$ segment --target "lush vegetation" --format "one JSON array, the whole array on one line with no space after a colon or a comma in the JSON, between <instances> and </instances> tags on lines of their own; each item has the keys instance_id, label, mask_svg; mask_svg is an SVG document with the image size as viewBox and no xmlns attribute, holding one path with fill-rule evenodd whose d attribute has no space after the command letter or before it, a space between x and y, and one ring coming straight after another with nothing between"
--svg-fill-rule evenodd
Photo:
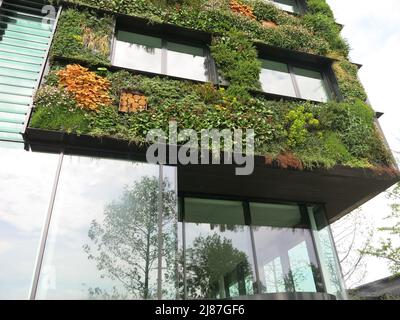
<instances>
[{"instance_id":1,"label":"lush vegetation","mask_svg":"<svg viewBox=\"0 0 400 320\"><path fill-rule=\"evenodd\" d=\"M374 167L379 168L391 165L392 159L381 140L374 125L374 113L365 102L367 96L357 77L358 68L348 60L348 45L340 36L340 27L335 23L332 12L324 0L308 0L309 11L303 16L293 16L262 0L235 1L245 5L245 15L231 10L230 0L75 0L71 2L147 18L153 23L165 22L213 33L211 52L222 77L231 84L225 89L215 87L210 84L197 84L159 78L151 78L130 74L126 71L110 72L106 68L110 63L110 39L113 28L112 14L99 14L93 9L66 9L62 15L52 50L53 57L62 57L83 62L110 83L109 93L111 103L98 104L94 111L83 108L72 93L64 88L58 72L66 66L55 63L45 86L41 88L36 97L36 109L31 122L32 127L125 139L131 141L142 142L150 129L157 128L167 130L169 121L176 120L180 128L192 128L198 131L205 128L223 129L250 128L256 130L256 152L270 159L278 159L279 164L285 167L285 162L298 163L297 167L333 166L339 164L357 167ZM261 68L254 45L255 41L284 48L328 56L337 59L334 68L345 101L316 105L306 102L270 101L250 93L250 89L260 90L259 75ZM117 111L121 90L138 90L148 97L148 110L131 114L122 114Z\"/></svg>"},{"instance_id":2,"label":"lush vegetation","mask_svg":"<svg viewBox=\"0 0 400 320\"><path fill-rule=\"evenodd\" d=\"M48 75L46 85L41 88L36 97L36 109L30 125L35 128L44 128L97 136L108 136L143 143L149 130L160 128L168 132L168 121L177 121L179 129L192 128L199 132L204 128L229 129L241 128L256 129L256 153L274 158L289 151L307 167L323 166L330 167L339 163L350 166L359 167L390 165L390 155L384 148L373 124L373 111L364 102L348 103L331 103L319 105L309 103L269 101L262 97L243 96L239 98L235 97L227 90L208 84L196 84L161 78L151 78L131 74L126 71L110 72L98 71L111 86L109 94L112 103L100 106L95 113L87 108L80 107L73 95L60 85L60 69L65 70L64 66L54 66L54 70ZM142 91L148 100L149 110L128 114L117 112L121 90L134 90Z\"/></svg>"}]
</instances>

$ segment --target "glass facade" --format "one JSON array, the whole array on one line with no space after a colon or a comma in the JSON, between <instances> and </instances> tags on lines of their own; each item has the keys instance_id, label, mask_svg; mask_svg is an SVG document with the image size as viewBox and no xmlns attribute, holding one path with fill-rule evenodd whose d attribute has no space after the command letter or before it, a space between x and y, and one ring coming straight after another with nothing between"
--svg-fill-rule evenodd
<instances>
[{"instance_id":1,"label":"glass facade","mask_svg":"<svg viewBox=\"0 0 400 320\"><path fill-rule=\"evenodd\" d=\"M24 145L20 143L0 142L0 271L0 299L27 299L31 288L36 259L45 218L49 205L50 198L58 162L58 154L35 153L24 150Z\"/></svg>"},{"instance_id":2,"label":"glass facade","mask_svg":"<svg viewBox=\"0 0 400 320\"><path fill-rule=\"evenodd\" d=\"M325 292L329 286L329 293L341 299L343 287L330 288L331 284L327 282L329 277L336 276L335 281L341 278L340 269L334 268L330 259L330 273L324 277L325 259L337 257L333 250L334 246L331 238L324 238L324 246L314 245L331 232L325 228L316 235L314 228L316 216L304 206L199 198L180 198L180 242L182 258L181 296L191 299L226 299L259 294L268 295L282 293L310 293ZM322 211L315 214L324 214Z\"/></svg>"},{"instance_id":3,"label":"glass facade","mask_svg":"<svg viewBox=\"0 0 400 320\"><path fill-rule=\"evenodd\" d=\"M307 100L321 102L326 102L330 99L329 96L326 83L321 72L304 68L295 67L284 63L265 59L261 59L262 68L260 76L260 80L263 91L267 93L280 95L284 96L301 98Z\"/></svg>"},{"instance_id":4,"label":"glass facade","mask_svg":"<svg viewBox=\"0 0 400 320\"><path fill-rule=\"evenodd\" d=\"M189 197L179 198L180 213L177 209L177 168L116 159L34 152L25 150L23 144L6 143L0 146L0 160L2 191L0 195L0 299L229 299L260 294L267 295L286 293L307 293L326 292L340 299L345 298L340 268L324 210L321 206L285 205L229 199ZM19 168L13 172L6 168Z\"/></svg>"},{"instance_id":5,"label":"glass facade","mask_svg":"<svg viewBox=\"0 0 400 320\"><path fill-rule=\"evenodd\" d=\"M238 201L231 201L184 198L185 241L186 245L185 251L186 273L187 298L230 298L240 296L250 295L254 293L253 286L255 282L255 276L249 227L245 222L242 203Z\"/></svg>"},{"instance_id":6,"label":"glass facade","mask_svg":"<svg viewBox=\"0 0 400 320\"><path fill-rule=\"evenodd\" d=\"M65 156L58 186L37 295L38 299L153 299L157 297L158 274L158 210L159 166L108 159L96 159L85 157ZM163 195L163 210L162 225L167 227L163 230L164 242L167 246L173 246L176 241L176 234L170 225L176 225L176 209L175 191L171 187L171 182L167 181ZM175 277L175 249L163 250L163 273L169 273L171 282ZM168 296L175 296L174 283L163 287Z\"/></svg>"},{"instance_id":7,"label":"glass facade","mask_svg":"<svg viewBox=\"0 0 400 320\"><path fill-rule=\"evenodd\" d=\"M306 218L301 212L298 206L268 204L254 203L250 203L251 220L253 227L260 279L262 286L262 293L295 292L313 292L322 291L322 284L320 283L319 268L314 249L312 237L309 225Z\"/></svg>"},{"instance_id":8,"label":"glass facade","mask_svg":"<svg viewBox=\"0 0 400 320\"><path fill-rule=\"evenodd\" d=\"M177 77L201 81L207 81L208 77L206 52L204 47L167 41L158 37L151 36L120 30L118 29L115 43L113 63L116 66L154 73L164 74Z\"/></svg>"}]
</instances>

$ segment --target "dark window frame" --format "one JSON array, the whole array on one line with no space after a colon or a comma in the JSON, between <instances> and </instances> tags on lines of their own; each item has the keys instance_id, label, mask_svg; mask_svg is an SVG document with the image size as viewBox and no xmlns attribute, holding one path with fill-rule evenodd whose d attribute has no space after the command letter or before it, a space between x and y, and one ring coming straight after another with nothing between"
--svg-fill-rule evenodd
<instances>
[{"instance_id":1,"label":"dark window frame","mask_svg":"<svg viewBox=\"0 0 400 320\"><path fill-rule=\"evenodd\" d=\"M112 40L111 57L111 65L117 67L114 64L116 52L116 44L118 31L122 30L123 31L145 35L160 38L162 43L161 48L162 52L161 65L161 73L144 71L127 67L122 67L125 69L136 73L154 76L165 76L174 79L192 81L202 83L208 82L217 83L218 81L218 74L215 62L211 54L210 46L212 39L212 35L208 33L180 27L168 24L159 24L149 25L145 19L135 17L123 16L117 16ZM205 65L206 79L205 81L181 77L168 74L166 69L168 52L167 46L168 42L172 42L185 45L201 48L203 51L206 63Z\"/></svg>"},{"instance_id":2,"label":"dark window frame","mask_svg":"<svg viewBox=\"0 0 400 320\"><path fill-rule=\"evenodd\" d=\"M306 240L307 250L312 246L311 254L317 263L318 270L312 270L317 293L327 293L327 288L322 273L322 266L317 252L315 240L312 230L311 222L309 219L307 211L307 206L316 205L320 206L326 214L326 209L323 204L296 202L270 201L267 199L251 198L247 198L232 196L220 196L213 194L184 193L178 192L178 201L179 205L178 216L178 223L181 223L182 249L185 257L186 247L186 238L185 203L185 199L189 198L209 200L215 200L234 201L242 203L245 226L249 227L252 251L253 255L251 258L254 265L255 273L255 285L253 289L255 295L262 294L262 284L258 268L258 262L254 232L254 227L251 216L250 205L252 203L287 205L296 206L299 210L301 217L301 227L310 231L311 243ZM184 290L183 295L184 300L188 299L186 272L184 272L182 281ZM183 267L186 271L186 258L183 258Z\"/></svg>"},{"instance_id":3,"label":"dark window frame","mask_svg":"<svg viewBox=\"0 0 400 320\"><path fill-rule=\"evenodd\" d=\"M319 56L301 52L269 46L261 43L255 43L259 55L259 59L269 60L286 64L289 72L296 95L296 97L270 93L260 90L262 94L273 99L295 100L306 101L310 101L314 103L326 103L332 101L343 101L343 97L341 94L336 76L332 69L332 65L335 60L323 56ZM302 97L299 88L298 83L293 70L296 67L301 68L317 72L321 74L325 89L328 96L328 101L324 102L312 100L308 100Z\"/></svg>"},{"instance_id":4,"label":"dark window frame","mask_svg":"<svg viewBox=\"0 0 400 320\"><path fill-rule=\"evenodd\" d=\"M278 7L279 9L284 11L288 13L288 14L297 15L303 15L307 13L308 9L307 4L305 0L294 0L299 11L299 13L288 11L283 9L279 7ZM277 0L270 0L275 3L279 3L279 1Z\"/></svg>"}]
</instances>

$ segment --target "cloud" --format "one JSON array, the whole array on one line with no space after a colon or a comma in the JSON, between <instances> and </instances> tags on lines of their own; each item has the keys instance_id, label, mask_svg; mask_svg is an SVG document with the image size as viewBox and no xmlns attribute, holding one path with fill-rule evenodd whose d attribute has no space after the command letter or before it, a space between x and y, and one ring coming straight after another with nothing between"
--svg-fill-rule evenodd
<instances>
[{"instance_id":1,"label":"cloud","mask_svg":"<svg viewBox=\"0 0 400 320\"><path fill-rule=\"evenodd\" d=\"M377 111L381 111L386 114L380 119L380 123L391 148L395 150L400 150L400 128L399 124L400 114L400 109L398 105L398 75L400 71L400 66L397 62L400 52L400 0L386 0L378 2L374 0L326 0L333 10L338 22L345 24L342 34L349 42L352 49L350 56L353 61L364 65L360 71L359 76L368 94L373 107ZM363 206L363 209L369 221L374 221L377 227L385 224L384 218L391 212L385 195L380 195ZM389 272L385 261L374 258L368 258L368 273L363 283L370 282L388 276ZM375 242L380 236L375 236Z\"/></svg>"}]
</instances>

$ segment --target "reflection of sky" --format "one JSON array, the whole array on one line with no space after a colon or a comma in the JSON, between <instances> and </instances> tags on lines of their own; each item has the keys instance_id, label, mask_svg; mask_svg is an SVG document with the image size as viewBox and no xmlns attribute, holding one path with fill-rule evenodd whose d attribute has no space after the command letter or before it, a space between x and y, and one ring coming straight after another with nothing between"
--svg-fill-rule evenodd
<instances>
[{"instance_id":1,"label":"reflection of sky","mask_svg":"<svg viewBox=\"0 0 400 320\"><path fill-rule=\"evenodd\" d=\"M114 64L117 66L150 72L157 73L161 73L161 56L162 50L157 48L149 50L145 46L128 43L129 42L116 41L115 53L115 57Z\"/></svg>"},{"instance_id":2,"label":"reflection of sky","mask_svg":"<svg viewBox=\"0 0 400 320\"><path fill-rule=\"evenodd\" d=\"M262 69L260 76L260 82L262 83L262 87L264 91L272 94L277 94L289 96L296 96L292 82L290 74L287 72L278 71L274 70Z\"/></svg>"},{"instance_id":3,"label":"reflection of sky","mask_svg":"<svg viewBox=\"0 0 400 320\"><path fill-rule=\"evenodd\" d=\"M88 236L89 226L94 219L101 224L105 206L121 198L125 186L130 186L145 176L158 177L158 166L140 164L124 161L78 157L65 157L61 174L44 261L44 272L41 278L38 294L38 298L62 299L84 299L88 297L88 287L94 288L99 287L110 291L115 284L118 288L119 283L106 278L101 279L94 261L88 260L88 256L83 250L82 246L87 244L94 248ZM167 174L173 175L166 169Z\"/></svg>"},{"instance_id":4,"label":"reflection of sky","mask_svg":"<svg viewBox=\"0 0 400 320\"><path fill-rule=\"evenodd\" d=\"M158 166L123 161L65 156L49 233L38 296L40 298L88 298L88 287L110 289L119 283L106 279L100 279L95 262L88 260L88 256L83 250L83 245L87 244L92 245L88 235L90 224L93 220L102 221L104 208L110 202L119 200L125 186L130 185L144 176L158 176L159 171ZM54 181L59 156L55 154L45 154L28 152L20 148L10 148L17 145L2 143L0 151L0 183L1 187L0 200L0 299L26 299L29 293L36 260L38 247L44 221L48 209L50 196ZM171 187L175 189L176 177L175 168L164 167L165 178L171 182ZM155 280L156 269L152 274Z\"/></svg>"},{"instance_id":5,"label":"reflection of sky","mask_svg":"<svg viewBox=\"0 0 400 320\"><path fill-rule=\"evenodd\" d=\"M58 155L27 152L17 146L23 146L22 144L2 143L0 151L0 204L0 295L0 299L26 299L29 293L40 236L43 224L48 208L51 190L53 183L58 159Z\"/></svg>"}]
</instances>

